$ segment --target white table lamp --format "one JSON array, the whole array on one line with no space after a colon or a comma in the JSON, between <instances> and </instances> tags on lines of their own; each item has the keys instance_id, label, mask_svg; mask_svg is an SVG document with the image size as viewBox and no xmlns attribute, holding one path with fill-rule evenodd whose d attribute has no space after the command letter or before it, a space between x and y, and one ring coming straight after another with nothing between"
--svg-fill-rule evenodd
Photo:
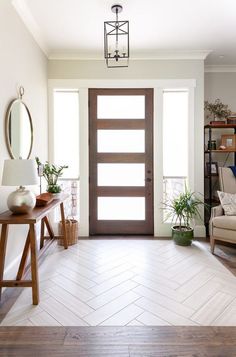
<instances>
[{"instance_id":1,"label":"white table lamp","mask_svg":"<svg viewBox=\"0 0 236 357\"><path fill-rule=\"evenodd\" d=\"M38 180L37 169L36 161L32 159L10 159L4 161L3 175L2 180L2 186L19 186L19 188L15 191L10 194L7 200L8 207L13 213L18 214L27 213L31 211L35 207L36 199L35 194L30 191L31 190L26 190L24 186L29 185L34 185L38 184Z\"/></svg>"}]
</instances>

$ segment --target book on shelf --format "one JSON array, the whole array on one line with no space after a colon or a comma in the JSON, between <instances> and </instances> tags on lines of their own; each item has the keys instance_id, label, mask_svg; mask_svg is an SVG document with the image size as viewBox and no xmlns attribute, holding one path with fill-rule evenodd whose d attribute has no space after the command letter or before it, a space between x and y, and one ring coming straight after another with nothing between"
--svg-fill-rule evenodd
<instances>
[{"instance_id":1,"label":"book on shelf","mask_svg":"<svg viewBox=\"0 0 236 357\"><path fill-rule=\"evenodd\" d=\"M232 114L228 116L227 119L230 118L236 118L236 113L230 113Z\"/></svg>"},{"instance_id":2,"label":"book on shelf","mask_svg":"<svg viewBox=\"0 0 236 357\"><path fill-rule=\"evenodd\" d=\"M218 121L214 120L209 122L211 123L209 124L214 125L219 125L226 124L226 121L224 120L216 120Z\"/></svg>"},{"instance_id":3,"label":"book on shelf","mask_svg":"<svg viewBox=\"0 0 236 357\"><path fill-rule=\"evenodd\" d=\"M234 124L235 126L236 122L236 115L232 115L228 117L227 120L227 124Z\"/></svg>"}]
</instances>

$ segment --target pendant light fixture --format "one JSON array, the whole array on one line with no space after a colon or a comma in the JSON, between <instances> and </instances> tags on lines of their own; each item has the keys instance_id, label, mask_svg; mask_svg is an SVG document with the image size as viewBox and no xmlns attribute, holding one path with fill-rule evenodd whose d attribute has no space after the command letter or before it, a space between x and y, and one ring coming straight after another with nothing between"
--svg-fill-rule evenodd
<instances>
[{"instance_id":1,"label":"pendant light fixture","mask_svg":"<svg viewBox=\"0 0 236 357\"><path fill-rule=\"evenodd\" d=\"M128 67L129 55L129 21L118 21L118 14L122 12L123 8L120 4L116 4L111 7L111 11L116 14L116 21L110 21L104 22L104 56L106 61L107 67L111 68L122 67Z\"/></svg>"}]
</instances>

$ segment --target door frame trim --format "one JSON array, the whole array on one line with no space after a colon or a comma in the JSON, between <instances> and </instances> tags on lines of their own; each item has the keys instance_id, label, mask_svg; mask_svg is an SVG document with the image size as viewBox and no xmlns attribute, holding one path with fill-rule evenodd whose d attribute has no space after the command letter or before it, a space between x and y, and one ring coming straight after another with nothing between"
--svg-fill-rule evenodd
<instances>
[{"instance_id":1,"label":"door frame trim","mask_svg":"<svg viewBox=\"0 0 236 357\"><path fill-rule=\"evenodd\" d=\"M115 235L154 235L154 208L153 159L153 99L154 93L153 88L89 88L89 142L90 146L89 161L89 176L90 174L89 187L90 196L89 201L89 233L91 236L112 234ZM116 130L118 124L118 129L129 130L129 129L138 130L140 129L145 130L145 153L97 153L97 130L101 129L108 130L108 123L112 130ZM110 162L119 163L135 163L138 158L140 163L145 164L145 183L143 187L127 186L122 187L110 186L97 186L97 165L102 162L106 163ZM101 119L97 119L97 99L99 95L112 96L145 96L145 117L139 120L131 119L104 119L101 125ZM128 197L145 197L145 220L97 220L97 214L98 210L97 199L100 196L107 197L111 196L119 197L123 196Z\"/></svg>"}]
</instances>

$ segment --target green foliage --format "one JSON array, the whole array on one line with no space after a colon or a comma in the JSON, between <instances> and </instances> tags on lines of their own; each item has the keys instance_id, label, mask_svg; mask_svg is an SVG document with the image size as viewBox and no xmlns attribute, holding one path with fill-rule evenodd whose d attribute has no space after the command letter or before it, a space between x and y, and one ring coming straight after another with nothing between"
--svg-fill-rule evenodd
<instances>
[{"instance_id":1,"label":"green foliage","mask_svg":"<svg viewBox=\"0 0 236 357\"><path fill-rule=\"evenodd\" d=\"M176 197L172 199L167 199L167 201L163 203L163 209L167 210L167 215L166 220L171 218L174 223L179 226L180 230L189 229L191 220L197 217L201 219L200 211L199 210L200 206L205 206L204 202L199 198L197 197L195 193L190 191L185 184L185 192L181 193Z\"/></svg>"},{"instance_id":2,"label":"green foliage","mask_svg":"<svg viewBox=\"0 0 236 357\"><path fill-rule=\"evenodd\" d=\"M60 186L56 184L57 185L49 185L47 188L47 192L53 193L57 194L55 193L59 193L61 192L61 188Z\"/></svg>"},{"instance_id":3,"label":"green foliage","mask_svg":"<svg viewBox=\"0 0 236 357\"><path fill-rule=\"evenodd\" d=\"M228 105L223 104L220 100L221 99L216 99L214 103L210 103L207 101L204 102L204 109L214 116L218 117L219 118L226 118L233 113L229 110ZM209 116L210 115L206 116L209 117Z\"/></svg>"},{"instance_id":4,"label":"green foliage","mask_svg":"<svg viewBox=\"0 0 236 357\"><path fill-rule=\"evenodd\" d=\"M61 166L57 166L53 164L49 164L48 160L44 165L43 163L43 176L47 182L48 187L47 191L53 193L59 193L61 190L59 185L57 184L58 178L62 176L63 174L63 170L69 167L66 165ZM38 166L42 164L39 159L40 158L36 157L36 162Z\"/></svg>"}]
</instances>

